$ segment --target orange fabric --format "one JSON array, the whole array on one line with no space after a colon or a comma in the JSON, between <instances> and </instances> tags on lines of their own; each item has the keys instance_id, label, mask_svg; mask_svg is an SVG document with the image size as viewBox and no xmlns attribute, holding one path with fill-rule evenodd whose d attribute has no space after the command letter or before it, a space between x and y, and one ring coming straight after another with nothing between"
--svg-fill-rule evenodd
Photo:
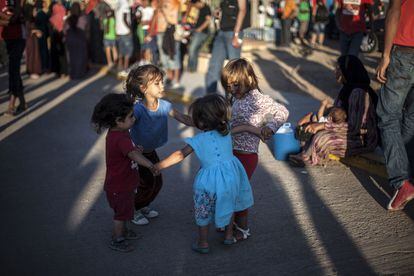
<instances>
[{"instance_id":1,"label":"orange fabric","mask_svg":"<svg viewBox=\"0 0 414 276\"><path fill-rule=\"evenodd\" d=\"M293 1L295 0L287 0L283 11L282 18L285 19L289 18L293 18L294 15L296 11L297 7L295 2Z\"/></svg>"},{"instance_id":2,"label":"orange fabric","mask_svg":"<svg viewBox=\"0 0 414 276\"><path fill-rule=\"evenodd\" d=\"M397 33L394 39L394 44L403 46L414 47L414 0L402 0L401 5L401 13Z\"/></svg>"}]
</instances>

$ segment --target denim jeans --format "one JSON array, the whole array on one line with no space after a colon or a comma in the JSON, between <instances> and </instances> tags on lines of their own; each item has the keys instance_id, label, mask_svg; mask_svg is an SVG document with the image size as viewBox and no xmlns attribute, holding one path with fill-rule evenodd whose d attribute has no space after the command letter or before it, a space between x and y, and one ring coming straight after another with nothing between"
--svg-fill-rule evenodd
<instances>
[{"instance_id":1,"label":"denim jeans","mask_svg":"<svg viewBox=\"0 0 414 276\"><path fill-rule=\"evenodd\" d=\"M341 31L340 32L340 47L341 55L351 55L358 56L363 37L363 33L359 32L351 34L347 34Z\"/></svg>"},{"instance_id":2,"label":"denim jeans","mask_svg":"<svg viewBox=\"0 0 414 276\"><path fill-rule=\"evenodd\" d=\"M201 48L208 36L208 34L201 32L194 32L191 37L190 43L188 51L188 70L191 71L195 71L197 70L198 62L198 56Z\"/></svg>"},{"instance_id":3,"label":"denim jeans","mask_svg":"<svg viewBox=\"0 0 414 276\"><path fill-rule=\"evenodd\" d=\"M390 185L397 189L401 186L403 181L410 178L410 167L406 145L414 138L414 51L408 52L400 50L399 47L395 47L391 55L391 60L386 74L387 82L382 88L379 94L379 99L377 107L377 113L379 120L378 125L381 132L382 143Z\"/></svg>"},{"instance_id":4,"label":"denim jeans","mask_svg":"<svg viewBox=\"0 0 414 276\"><path fill-rule=\"evenodd\" d=\"M292 35L290 29L292 25L293 21L292 19L282 19L281 21L282 29L282 33L281 46L289 46L291 42Z\"/></svg>"},{"instance_id":5,"label":"denim jeans","mask_svg":"<svg viewBox=\"0 0 414 276\"><path fill-rule=\"evenodd\" d=\"M211 58L209 62L208 71L206 77L206 83L207 93L213 93L217 92L217 83L220 78L221 72L223 65L225 59L231 59L240 58L241 54L241 48L234 48L232 45L232 40L234 35L234 31L218 31L214 41ZM243 32L240 32L238 37L243 38Z\"/></svg>"},{"instance_id":6,"label":"denim jeans","mask_svg":"<svg viewBox=\"0 0 414 276\"><path fill-rule=\"evenodd\" d=\"M180 46L180 42L176 41L175 42L175 54L173 58L170 58L167 53L163 50L162 46L165 33L158 33L157 36L157 44L159 52L161 64L162 64L163 69L168 70L174 70L181 69L181 61Z\"/></svg>"}]
</instances>

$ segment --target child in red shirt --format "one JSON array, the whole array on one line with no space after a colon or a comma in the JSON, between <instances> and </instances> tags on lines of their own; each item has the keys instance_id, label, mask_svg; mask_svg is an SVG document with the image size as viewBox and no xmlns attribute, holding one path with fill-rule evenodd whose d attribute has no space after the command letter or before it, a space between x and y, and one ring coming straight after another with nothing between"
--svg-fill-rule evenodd
<instances>
[{"instance_id":1,"label":"child in red shirt","mask_svg":"<svg viewBox=\"0 0 414 276\"><path fill-rule=\"evenodd\" d=\"M134 212L134 202L135 190L138 186L139 176L137 168L137 164L149 168L154 175L158 174L151 162L143 156L141 150L134 146L129 135L129 130L134 123L135 119L133 113L133 102L130 101L125 94L108 94L96 105L91 120L97 133L101 133L102 129L109 129L106 138L106 174L104 188L109 205L114 211L114 225L112 239L109 246L111 249L123 252L128 252L134 249L126 240L138 239L137 234L131 230L127 228L127 222L133 218Z\"/></svg>"}]
</instances>

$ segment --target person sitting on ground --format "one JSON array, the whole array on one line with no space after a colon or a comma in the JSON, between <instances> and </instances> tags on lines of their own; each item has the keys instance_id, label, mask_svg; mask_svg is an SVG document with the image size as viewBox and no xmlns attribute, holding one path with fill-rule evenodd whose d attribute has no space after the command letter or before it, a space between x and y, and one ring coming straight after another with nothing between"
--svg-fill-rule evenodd
<instances>
[{"instance_id":1,"label":"person sitting on ground","mask_svg":"<svg viewBox=\"0 0 414 276\"><path fill-rule=\"evenodd\" d=\"M139 182L139 174L136 168L138 164L147 168L155 175L158 174L152 162L143 156L142 149L134 146L129 135L129 130L133 125L135 121L133 113L133 102L124 94L118 94L112 93L103 97L99 103L95 106L91 121L98 135L103 130L108 129L106 136L106 174L104 188L107 200L114 212L113 223L114 221L112 239L109 245L111 249L123 252L128 252L134 249L126 240L138 239L138 235L127 227L128 221L132 219L134 214L134 194Z\"/></svg>"},{"instance_id":2,"label":"person sitting on ground","mask_svg":"<svg viewBox=\"0 0 414 276\"><path fill-rule=\"evenodd\" d=\"M328 100L323 100L317 114L311 112L306 115L300 120L298 121L298 125L296 129L296 137L299 141L304 142L309 141L313 134L309 130L308 126L312 123L320 123L331 122L339 124L341 123L345 123L347 119L347 113L343 108L337 107L330 105Z\"/></svg>"},{"instance_id":3,"label":"person sitting on ground","mask_svg":"<svg viewBox=\"0 0 414 276\"><path fill-rule=\"evenodd\" d=\"M356 56L350 55L338 57L338 65L336 69L336 80L344 85L343 86L334 103L334 106L342 108L347 111L347 121L342 123L328 122L320 122L311 123L306 127L306 131L314 134L310 142L303 150L300 154L290 156L291 165L301 165L308 164L315 165L325 163L328 159L329 153L341 157L350 156L368 152L374 151L378 143L378 137L377 120L375 111L375 107L377 102L377 96L370 86L370 79L368 73L359 59Z\"/></svg>"}]
</instances>

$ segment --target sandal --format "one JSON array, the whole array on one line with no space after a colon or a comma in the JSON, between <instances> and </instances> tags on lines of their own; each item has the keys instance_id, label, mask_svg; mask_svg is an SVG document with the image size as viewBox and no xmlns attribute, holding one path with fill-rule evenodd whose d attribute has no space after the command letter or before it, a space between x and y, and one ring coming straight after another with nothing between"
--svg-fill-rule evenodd
<instances>
[{"instance_id":1,"label":"sandal","mask_svg":"<svg viewBox=\"0 0 414 276\"><path fill-rule=\"evenodd\" d=\"M223 244L226 245L232 245L238 242L237 241L237 240L234 236L230 239L224 239Z\"/></svg>"},{"instance_id":2,"label":"sandal","mask_svg":"<svg viewBox=\"0 0 414 276\"><path fill-rule=\"evenodd\" d=\"M242 235L243 236L239 238L235 238L239 241L248 239L251 235L249 227L248 229L243 229L239 227L236 223L234 223L235 229L241 233Z\"/></svg>"},{"instance_id":3,"label":"sandal","mask_svg":"<svg viewBox=\"0 0 414 276\"><path fill-rule=\"evenodd\" d=\"M113 250L123 252L129 252L134 250L134 247L127 242L125 238L121 237L122 238L117 238L116 240L112 240L109 245L109 249L110 248Z\"/></svg>"},{"instance_id":4,"label":"sandal","mask_svg":"<svg viewBox=\"0 0 414 276\"><path fill-rule=\"evenodd\" d=\"M293 166L294 167L305 167L306 165L304 161L298 157L297 157L294 155L290 155L288 161L289 159L289 165Z\"/></svg>"},{"instance_id":5,"label":"sandal","mask_svg":"<svg viewBox=\"0 0 414 276\"><path fill-rule=\"evenodd\" d=\"M196 242L192 244L192 250L196 252L201 254L205 254L209 253L209 247L199 247L198 243Z\"/></svg>"}]
</instances>

